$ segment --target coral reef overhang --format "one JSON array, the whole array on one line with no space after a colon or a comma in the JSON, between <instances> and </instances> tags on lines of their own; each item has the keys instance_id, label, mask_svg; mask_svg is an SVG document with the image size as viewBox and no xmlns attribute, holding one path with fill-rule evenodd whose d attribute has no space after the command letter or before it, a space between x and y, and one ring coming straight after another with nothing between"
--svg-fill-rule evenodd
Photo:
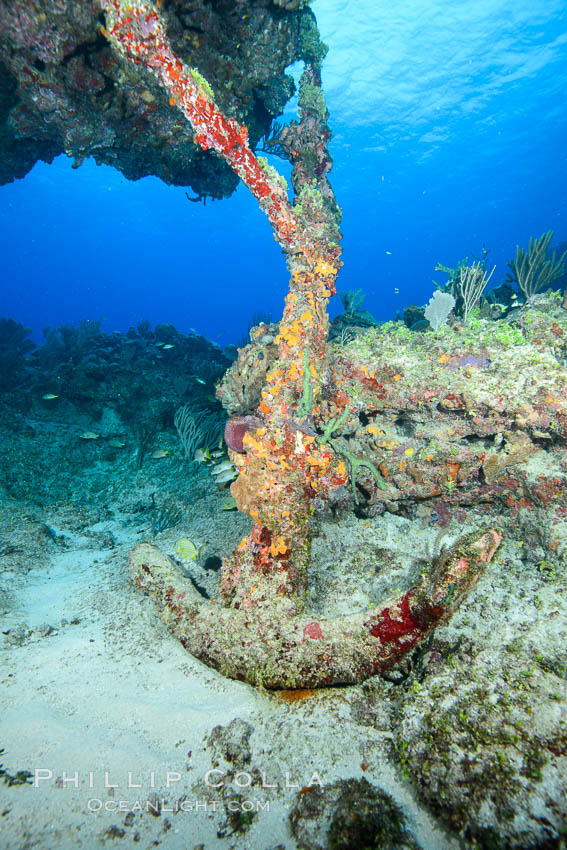
<instances>
[{"instance_id":1,"label":"coral reef overhang","mask_svg":"<svg viewBox=\"0 0 567 850\"><path fill-rule=\"evenodd\" d=\"M100 31L104 21L99 5L88 0L49 2L45 0L18 0L0 6L0 184L23 177L39 159L49 162L64 152L78 164L90 156L121 171L130 180L153 174L167 183L191 187L198 197L222 198L231 194L238 182L231 169L212 153L203 151L194 144L192 130L148 71L121 60ZM285 9L269 0L247 0L238 4L200 0L190 5L174 0L162 10L171 41L178 55L205 75L223 112L248 127L252 146L268 131L273 118L280 114L294 90L293 78L284 69L297 60L308 60L322 50L312 12L307 8Z\"/></svg>"}]
</instances>

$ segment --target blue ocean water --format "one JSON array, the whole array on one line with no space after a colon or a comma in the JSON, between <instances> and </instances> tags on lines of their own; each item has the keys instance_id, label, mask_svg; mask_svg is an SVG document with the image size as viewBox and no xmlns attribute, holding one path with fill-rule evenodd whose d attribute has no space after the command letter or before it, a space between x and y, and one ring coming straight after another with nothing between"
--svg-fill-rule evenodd
<instances>
[{"instance_id":1,"label":"blue ocean water","mask_svg":"<svg viewBox=\"0 0 567 850\"><path fill-rule=\"evenodd\" d=\"M409 303L425 303L432 293L435 263L452 264L490 248L489 263L497 265L493 283L502 282L516 246L552 228L556 244L567 239L567 116L563 99L567 76L567 3L553 0L407 0L402 5L373 0L314 0L312 6L329 49L323 79L334 132L332 181L343 212L344 264L338 283L339 290L362 288L367 295L364 306L382 321ZM142 319L172 323L185 332L191 327L223 344L240 340L255 310L280 316L288 281L282 255L258 206L242 186L230 200L202 205L188 203L183 189L168 187L151 177L132 183L118 173L88 160L78 171L62 156L51 165L38 164L26 178L0 188L0 241L3 263L0 315L11 316L31 328L38 342L44 327L99 318L105 330L125 330ZM330 313L342 311L337 297Z\"/></svg>"}]
</instances>

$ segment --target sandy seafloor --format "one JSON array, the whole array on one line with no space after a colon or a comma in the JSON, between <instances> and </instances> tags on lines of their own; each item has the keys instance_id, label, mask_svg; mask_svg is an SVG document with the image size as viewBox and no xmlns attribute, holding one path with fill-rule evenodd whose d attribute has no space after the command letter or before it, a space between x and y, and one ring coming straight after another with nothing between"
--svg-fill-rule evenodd
<instances>
[{"instance_id":1,"label":"sandy seafloor","mask_svg":"<svg viewBox=\"0 0 567 850\"><path fill-rule=\"evenodd\" d=\"M372 725L363 717L369 686L327 689L295 702L224 678L191 657L166 631L152 602L131 585L128 575L128 551L148 534L146 529L127 524L117 511L112 518L74 531L61 525L61 514L3 498L3 546L21 552L20 566L3 573L4 641L1 666L2 762L9 773L27 769L42 777L37 786L0 784L0 846L5 850L32 848L85 848L125 844L148 848L296 848L287 818L301 788L309 785L316 771L324 785L341 778L362 777L388 792L404 811L411 833L424 850L462 846L430 816L394 757L390 720L374 709ZM338 524L326 522L315 545L312 577L314 606L342 611L379 601L412 580L427 544L434 547L437 530L391 516L364 521L348 516ZM532 629L549 628L548 605L556 606L554 589L547 595L536 572L524 585L523 602L515 600L514 552L503 552L450 624L437 632L451 641L460 633L496 650L533 620ZM254 786L238 789L243 798L262 808L246 832L233 831L218 792L204 783L208 769L218 769L211 781L220 781L232 767L208 741L214 726L230 724L237 717L251 725L250 760L242 765L241 783L254 774ZM234 513L213 515L205 520L198 518L158 535L156 542L171 555L179 537L208 538L218 534L228 552L233 547L229 528L236 523L239 538L244 518ZM139 810L153 792L163 804L159 817ZM48 552L36 560L37 540L49 522ZM194 564L193 574L212 589L216 576ZM565 617L553 619L554 640L564 641ZM539 624L530 598L535 586L542 599ZM173 811L180 798L189 811ZM272 788L257 785L261 774ZM11 645L9 634L21 636Z\"/></svg>"}]
</instances>

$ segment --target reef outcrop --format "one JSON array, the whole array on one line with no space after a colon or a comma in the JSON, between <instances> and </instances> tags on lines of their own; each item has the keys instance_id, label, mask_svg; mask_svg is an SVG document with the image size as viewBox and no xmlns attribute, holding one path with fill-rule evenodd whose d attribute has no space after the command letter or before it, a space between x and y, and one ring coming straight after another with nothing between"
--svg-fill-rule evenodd
<instances>
[{"instance_id":1,"label":"reef outcrop","mask_svg":"<svg viewBox=\"0 0 567 850\"><path fill-rule=\"evenodd\" d=\"M336 461L342 458L350 481L336 487L324 466L318 467L319 479L312 486L315 509L326 510L349 504L362 517L388 512L411 518L428 517L441 528L448 527L453 519L464 521L467 509L474 506L486 514L487 521L534 528L542 546L560 554L567 548L567 401L567 315L561 307L559 294L545 293L500 321L476 319L465 325L457 321L434 332L412 332L401 322L390 322L361 334L345 344L329 343L322 393L313 414L311 435L302 435L303 443L318 442L331 447ZM217 392L229 415L243 415L256 408L260 400L258 376L272 357L270 341L273 330L264 326L251 331L252 342L239 352L238 360L225 375ZM250 444L246 463L253 463L254 446Z\"/></svg>"}]
</instances>

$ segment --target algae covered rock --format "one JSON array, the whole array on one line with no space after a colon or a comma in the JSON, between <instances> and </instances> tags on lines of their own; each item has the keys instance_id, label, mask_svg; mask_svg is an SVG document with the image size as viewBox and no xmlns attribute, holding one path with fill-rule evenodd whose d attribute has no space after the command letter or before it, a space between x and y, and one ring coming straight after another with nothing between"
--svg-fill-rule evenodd
<instances>
[{"instance_id":1,"label":"algae covered rock","mask_svg":"<svg viewBox=\"0 0 567 850\"><path fill-rule=\"evenodd\" d=\"M240 718L236 717L228 726L224 727L220 725L214 727L208 739L208 746L212 749L217 761L222 758L228 762L236 769L243 770L250 761L251 757L251 752L249 740L254 728L248 722Z\"/></svg>"},{"instance_id":2,"label":"algae covered rock","mask_svg":"<svg viewBox=\"0 0 567 850\"><path fill-rule=\"evenodd\" d=\"M417 850L418 846L407 829L403 813L389 795L364 779L352 779L338 781L324 787L306 787L298 793L297 800L289 818L292 833L301 850L349 850L354 847L369 850Z\"/></svg>"},{"instance_id":3,"label":"algae covered rock","mask_svg":"<svg viewBox=\"0 0 567 850\"><path fill-rule=\"evenodd\" d=\"M394 725L397 757L404 776L411 780L420 797L445 824L465 838L468 846L487 848L516 848L555 847L567 828L567 689L565 680L550 670L542 655L521 651L513 644L497 649L478 650L470 644L461 649L449 662L429 669L429 675L406 690L400 698L399 713Z\"/></svg>"}]
</instances>

